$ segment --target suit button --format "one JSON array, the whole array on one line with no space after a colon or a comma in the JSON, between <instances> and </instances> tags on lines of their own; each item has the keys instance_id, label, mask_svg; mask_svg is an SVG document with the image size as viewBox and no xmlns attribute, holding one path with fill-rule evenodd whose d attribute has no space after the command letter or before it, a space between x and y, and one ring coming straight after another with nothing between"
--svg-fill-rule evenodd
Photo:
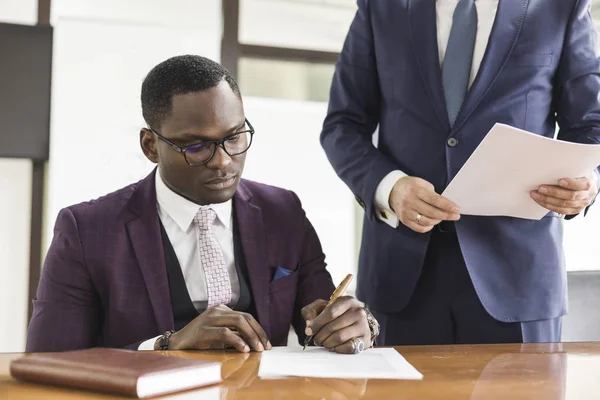
<instances>
[{"instance_id":1,"label":"suit button","mask_svg":"<svg viewBox=\"0 0 600 400\"><path fill-rule=\"evenodd\" d=\"M456 138L453 137L448 139L447 143L449 147L453 147L457 146L459 142Z\"/></svg>"}]
</instances>

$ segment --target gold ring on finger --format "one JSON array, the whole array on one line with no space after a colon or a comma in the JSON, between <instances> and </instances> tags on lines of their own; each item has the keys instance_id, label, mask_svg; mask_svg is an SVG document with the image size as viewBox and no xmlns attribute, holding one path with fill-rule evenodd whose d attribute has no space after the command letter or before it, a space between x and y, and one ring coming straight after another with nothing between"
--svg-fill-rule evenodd
<instances>
[{"instance_id":1,"label":"gold ring on finger","mask_svg":"<svg viewBox=\"0 0 600 400\"><path fill-rule=\"evenodd\" d=\"M415 223L420 224L420 219L421 221L422 216L421 214L417 214L417 215L414 221Z\"/></svg>"}]
</instances>

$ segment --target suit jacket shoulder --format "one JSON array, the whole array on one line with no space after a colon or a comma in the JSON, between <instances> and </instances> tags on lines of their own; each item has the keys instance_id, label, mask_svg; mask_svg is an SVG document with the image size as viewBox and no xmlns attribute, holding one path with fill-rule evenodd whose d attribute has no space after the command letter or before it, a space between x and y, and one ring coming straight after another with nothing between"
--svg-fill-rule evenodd
<instances>
[{"instance_id":1,"label":"suit jacket shoulder","mask_svg":"<svg viewBox=\"0 0 600 400\"><path fill-rule=\"evenodd\" d=\"M137 187L141 184L142 181L132 184L95 199L83 202L66 207L68 209L77 217L90 218L94 220L99 219L109 219L115 221L123 211L131 199Z\"/></svg>"}]
</instances>

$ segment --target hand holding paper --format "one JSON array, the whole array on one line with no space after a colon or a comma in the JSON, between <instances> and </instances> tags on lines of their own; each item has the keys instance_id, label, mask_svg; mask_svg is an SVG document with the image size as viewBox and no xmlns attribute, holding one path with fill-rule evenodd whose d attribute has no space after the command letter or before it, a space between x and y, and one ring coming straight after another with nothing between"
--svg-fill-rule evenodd
<instances>
[{"instance_id":1,"label":"hand holding paper","mask_svg":"<svg viewBox=\"0 0 600 400\"><path fill-rule=\"evenodd\" d=\"M575 215L580 213L591 204L597 193L598 175L592 171L586 177L571 179L560 179L558 186L542 185L538 190L532 191L531 196L536 202L545 208L563 215Z\"/></svg>"},{"instance_id":2,"label":"hand holding paper","mask_svg":"<svg viewBox=\"0 0 600 400\"><path fill-rule=\"evenodd\" d=\"M416 232L421 233L425 233L431 230L442 221L457 221L460 217L460 210L458 206L442 196L436 193L433 185L429 182L417 177L411 177L407 176L398 180L394 186L390 195L389 203L401 222L406 226Z\"/></svg>"},{"instance_id":3,"label":"hand holding paper","mask_svg":"<svg viewBox=\"0 0 600 400\"><path fill-rule=\"evenodd\" d=\"M589 198L579 192L578 187L573 187L578 198L576 203L566 203L567 207L557 204L550 206L548 197L544 198L543 206L532 199L531 193L537 191L540 186L548 188L558 185L560 180L569 178L591 177L590 173L600 165L600 145L587 145L554 140L501 124L496 124L447 187L443 195L460 206L463 215L507 216L538 220L547 214L549 210L571 211L580 210ZM552 197L562 199L556 196L568 196L567 192L552 190Z\"/></svg>"}]
</instances>

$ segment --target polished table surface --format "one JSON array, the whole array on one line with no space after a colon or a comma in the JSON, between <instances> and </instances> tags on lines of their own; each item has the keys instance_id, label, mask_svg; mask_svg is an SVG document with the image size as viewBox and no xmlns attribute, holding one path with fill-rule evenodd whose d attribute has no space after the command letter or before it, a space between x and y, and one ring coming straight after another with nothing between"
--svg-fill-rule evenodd
<instances>
[{"instance_id":1,"label":"polished table surface","mask_svg":"<svg viewBox=\"0 0 600 400\"><path fill-rule=\"evenodd\" d=\"M308 378L296 378L273 380L263 380L257 377L260 358L259 353L243 354L228 351L216 352L161 352L169 356L185 357L221 361L222 365L223 382L218 386L156 398L191 399L355 399L363 398L386 399L516 399L571 400L600 399L600 343L566 343L554 344L396 347L398 351L425 376L421 381L318 379ZM118 397L17 382L9 376L9 363L23 354L0 354L0 399L113 399Z\"/></svg>"}]
</instances>

